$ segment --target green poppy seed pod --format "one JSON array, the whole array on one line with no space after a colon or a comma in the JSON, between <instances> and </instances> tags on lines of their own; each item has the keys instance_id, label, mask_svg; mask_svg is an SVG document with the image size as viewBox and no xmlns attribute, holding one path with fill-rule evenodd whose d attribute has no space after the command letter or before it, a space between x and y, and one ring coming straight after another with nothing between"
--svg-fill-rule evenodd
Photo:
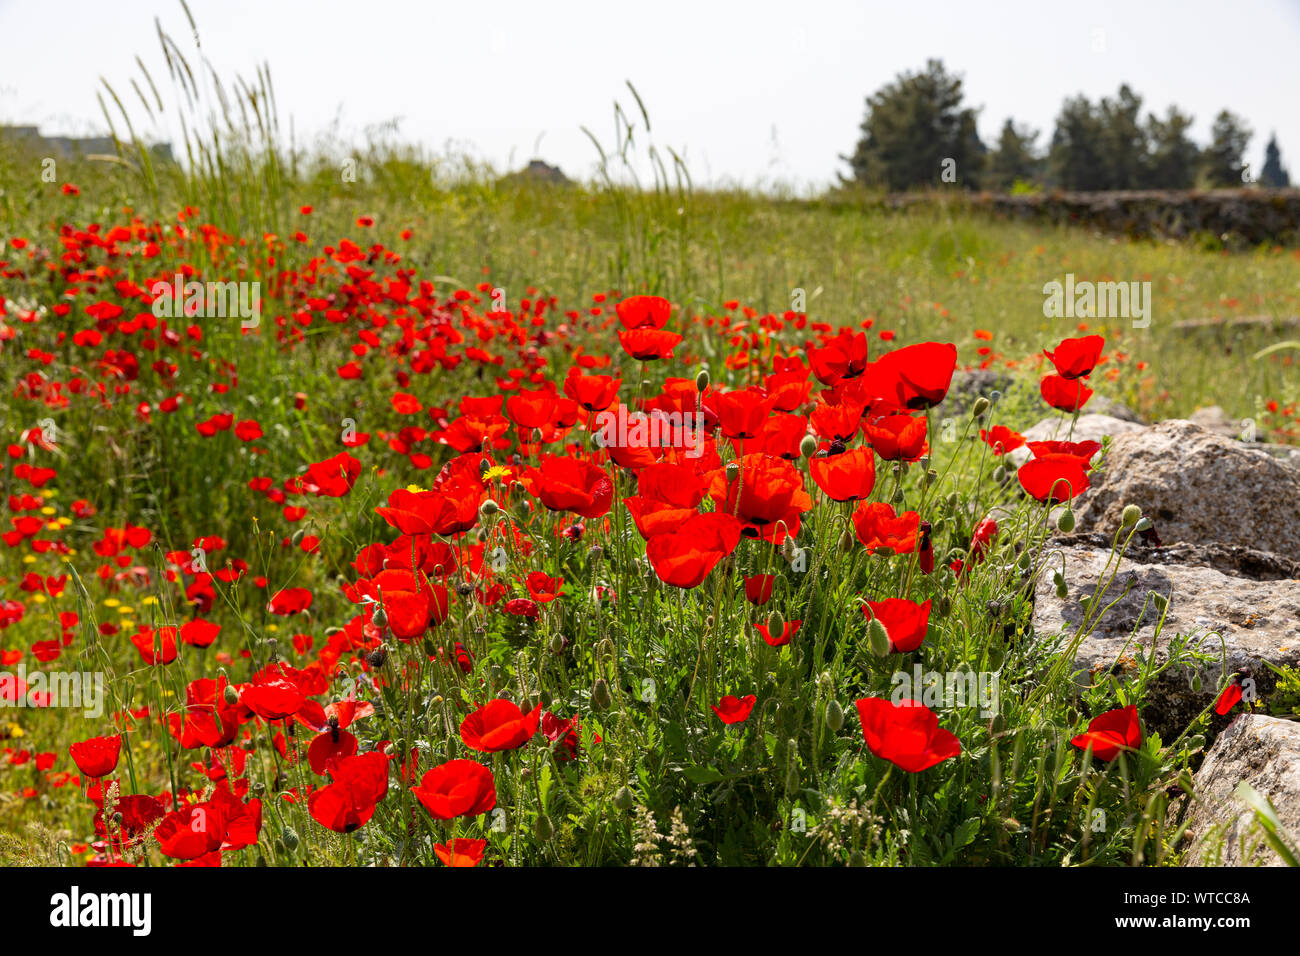
<instances>
[{"instance_id":1,"label":"green poppy seed pod","mask_svg":"<svg viewBox=\"0 0 1300 956\"><path fill-rule=\"evenodd\" d=\"M994 482L1000 484L1005 481L1007 472L1004 466L999 465L992 471L992 478Z\"/></svg>"},{"instance_id":2,"label":"green poppy seed pod","mask_svg":"<svg viewBox=\"0 0 1300 956\"><path fill-rule=\"evenodd\" d=\"M607 682L604 678L599 678L594 682L591 694L591 703L593 708L599 711L605 711L610 705L612 700Z\"/></svg>"},{"instance_id":3,"label":"green poppy seed pod","mask_svg":"<svg viewBox=\"0 0 1300 956\"><path fill-rule=\"evenodd\" d=\"M613 801L616 808L625 812L631 810L635 804L635 799L631 790L627 787L623 785L616 793Z\"/></svg>"},{"instance_id":4,"label":"green poppy seed pod","mask_svg":"<svg viewBox=\"0 0 1300 956\"><path fill-rule=\"evenodd\" d=\"M495 500L488 498L482 502L479 508L480 515L485 518L490 518L499 512L500 508Z\"/></svg>"},{"instance_id":5,"label":"green poppy seed pod","mask_svg":"<svg viewBox=\"0 0 1300 956\"><path fill-rule=\"evenodd\" d=\"M291 852L295 851L299 845L300 839L295 830L291 827L286 826L283 830L280 838L288 851Z\"/></svg>"},{"instance_id":6,"label":"green poppy seed pod","mask_svg":"<svg viewBox=\"0 0 1300 956\"><path fill-rule=\"evenodd\" d=\"M889 654L891 645L890 639L886 628L878 618L872 617L868 627L869 642L871 651L877 656L883 657Z\"/></svg>"},{"instance_id":7,"label":"green poppy seed pod","mask_svg":"<svg viewBox=\"0 0 1300 956\"><path fill-rule=\"evenodd\" d=\"M540 814L536 819L534 823L534 835L537 840L544 842L548 841L552 838L554 831L550 818L545 814Z\"/></svg>"},{"instance_id":8,"label":"green poppy seed pod","mask_svg":"<svg viewBox=\"0 0 1300 956\"><path fill-rule=\"evenodd\" d=\"M925 480L925 485L928 487L933 485L938 480L939 475L936 469L930 469L926 471Z\"/></svg>"},{"instance_id":9,"label":"green poppy seed pod","mask_svg":"<svg viewBox=\"0 0 1300 956\"><path fill-rule=\"evenodd\" d=\"M838 733L844 725L844 712L842 707L836 700L832 699L827 705L825 713L825 722L828 729L833 733Z\"/></svg>"},{"instance_id":10,"label":"green poppy seed pod","mask_svg":"<svg viewBox=\"0 0 1300 956\"><path fill-rule=\"evenodd\" d=\"M740 472L740 467L736 462L731 462L726 465L725 470L726 481L729 483L736 481Z\"/></svg>"},{"instance_id":11,"label":"green poppy seed pod","mask_svg":"<svg viewBox=\"0 0 1300 956\"><path fill-rule=\"evenodd\" d=\"M931 460L928 455L925 455L919 458L917 463L922 470L927 470L930 468Z\"/></svg>"},{"instance_id":12,"label":"green poppy seed pod","mask_svg":"<svg viewBox=\"0 0 1300 956\"><path fill-rule=\"evenodd\" d=\"M987 412L991 405L989 399L983 396L977 398L972 407L972 416L978 418Z\"/></svg>"},{"instance_id":13,"label":"green poppy seed pod","mask_svg":"<svg viewBox=\"0 0 1300 956\"><path fill-rule=\"evenodd\" d=\"M1058 530L1064 533L1070 533L1075 527L1076 523L1074 513L1070 507L1066 506L1057 519L1057 526Z\"/></svg>"},{"instance_id":14,"label":"green poppy seed pod","mask_svg":"<svg viewBox=\"0 0 1300 956\"><path fill-rule=\"evenodd\" d=\"M1121 524L1122 528L1128 528L1136 525L1142 516L1140 507L1134 504L1128 504L1123 510L1121 517Z\"/></svg>"},{"instance_id":15,"label":"green poppy seed pod","mask_svg":"<svg viewBox=\"0 0 1300 956\"><path fill-rule=\"evenodd\" d=\"M818 447L818 443L815 437L811 434L807 434L802 438L800 446L800 451L803 457L808 458L812 457L816 452Z\"/></svg>"}]
</instances>

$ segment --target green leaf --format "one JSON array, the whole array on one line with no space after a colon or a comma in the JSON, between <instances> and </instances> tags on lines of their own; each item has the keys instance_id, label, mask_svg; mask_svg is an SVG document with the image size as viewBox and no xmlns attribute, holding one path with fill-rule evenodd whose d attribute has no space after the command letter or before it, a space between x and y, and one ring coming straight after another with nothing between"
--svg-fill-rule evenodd
<instances>
[{"instance_id":1,"label":"green leaf","mask_svg":"<svg viewBox=\"0 0 1300 956\"><path fill-rule=\"evenodd\" d=\"M683 770L684 775L695 784L706 784L719 782L724 779L724 775L716 769L712 767L688 767Z\"/></svg>"}]
</instances>

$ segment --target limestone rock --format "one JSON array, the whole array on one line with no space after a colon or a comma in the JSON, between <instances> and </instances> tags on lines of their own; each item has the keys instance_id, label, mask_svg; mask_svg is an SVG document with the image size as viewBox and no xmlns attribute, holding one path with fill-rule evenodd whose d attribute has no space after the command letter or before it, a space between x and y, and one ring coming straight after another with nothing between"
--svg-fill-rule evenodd
<instances>
[{"instance_id":1,"label":"limestone rock","mask_svg":"<svg viewBox=\"0 0 1300 956\"><path fill-rule=\"evenodd\" d=\"M1075 442L1090 441L1101 442L1106 435L1113 437L1144 430L1145 425L1110 415L1089 413L1081 415L1071 431L1068 417L1064 421L1058 416L1042 420L1022 433L1028 442L1063 440L1068 439ZM1030 456L1030 451L1024 446L1010 451L1006 457L1010 466L1019 468Z\"/></svg>"},{"instance_id":2,"label":"limestone rock","mask_svg":"<svg viewBox=\"0 0 1300 956\"><path fill-rule=\"evenodd\" d=\"M1145 694L1144 717L1167 739L1181 732L1211 701L1226 674L1246 668L1260 698L1267 698L1276 687L1276 677L1263 662L1276 666L1300 664L1300 577L1300 563L1248 549L1219 546L1137 549L1121 561L1113 579L1098 600L1105 611L1079 647L1073 665L1082 684L1102 679L1113 669L1118 675L1135 673L1137 647L1161 664L1168 659L1170 643L1178 636L1188 636L1215 660L1199 667L1172 667L1156 678ZM1109 554L1108 546L1095 547L1087 539L1051 541L1064 557L1067 598L1057 598L1051 570L1039 577L1033 615L1034 640L1051 641L1061 634L1075 635L1085 615L1082 600L1095 593ZM1169 597L1168 612L1158 638L1155 632L1160 615L1148 596L1152 591ZM1048 568L1060 568L1059 556L1053 555Z\"/></svg>"},{"instance_id":3,"label":"limestone rock","mask_svg":"<svg viewBox=\"0 0 1300 956\"><path fill-rule=\"evenodd\" d=\"M1163 544L1179 542L1233 545L1300 558L1300 472L1265 453L1182 420L1173 420L1115 437L1101 469L1092 474L1092 487L1076 501L1077 530L1114 533L1125 505L1136 504L1152 522Z\"/></svg>"},{"instance_id":4,"label":"limestone rock","mask_svg":"<svg viewBox=\"0 0 1300 956\"><path fill-rule=\"evenodd\" d=\"M1242 714L1218 737L1194 778L1195 801L1188 822L1194 841L1184 860L1185 865L1235 866L1252 865L1283 866L1283 859L1264 842L1254 811L1233 795L1239 784L1244 781L1272 803L1282 828L1295 844L1300 844L1300 723L1257 714Z\"/></svg>"}]
</instances>

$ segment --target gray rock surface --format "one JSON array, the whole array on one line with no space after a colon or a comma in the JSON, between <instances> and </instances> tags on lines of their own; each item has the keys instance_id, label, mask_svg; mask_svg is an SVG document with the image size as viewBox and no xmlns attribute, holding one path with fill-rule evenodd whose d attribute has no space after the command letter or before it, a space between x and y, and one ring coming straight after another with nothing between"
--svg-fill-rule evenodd
<instances>
[{"instance_id":1,"label":"gray rock surface","mask_svg":"<svg viewBox=\"0 0 1300 956\"><path fill-rule=\"evenodd\" d=\"M1042 420L1022 433L1027 442L1069 440L1074 442L1093 441L1101 442L1106 435L1113 437L1143 430L1147 427L1135 422L1109 415L1088 413L1081 415L1071 431L1069 419L1054 417ZM1019 467L1031 456L1028 448L1022 446L1007 453L1006 460L1012 467Z\"/></svg>"},{"instance_id":2,"label":"gray rock surface","mask_svg":"<svg viewBox=\"0 0 1300 956\"><path fill-rule=\"evenodd\" d=\"M1300 558L1300 472L1261 451L1181 420L1173 420L1115 437L1102 469L1092 473L1093 486L1076 501L1077 530L1111 533L1118 527L1124 506L1135 503L1152 522L1162 543L1180 542L1233 545Z\"/></svg>"},{"instance_id":3,"label":"gray rock surface","mask_svg":"<svg viewBox=\"0 0 1300 956\"><path fill-rule=\"evenodd\" d=\"M1300 845L1300 723L1257 714L1242 714L1218 737L1194 778L1195 801L1188 820L1193 842L1183 861L1185 865L1230 866L1256 865L1283 866L1283 859L1264 841L1254 811L1233 794L1243 781L1272 802L1282 828L1290 835L1293 845Z\"/></svg>"},{"instance_id":4,"label":"gray rock surface","mask_svg":"<svg viewBox=\"0 0 1300 956\"><path fill-rule=\"evenodd\" d=\"M1098 681L1110 672L1133 674L1138 666L1137 647L1160 664L1168 660L1170 643L1185 635L1215 659L1198 667L1175 666L1157 677L1145 695L1144 717L1166 740L1177 734L1210 703L1226 673L1246 668L1260 697L1267 697L1276 685L1276 676L1263 664L1294 665L1300 662L1300 579L1283 576L1297 572L1296 563L1243 548L1181 546L1177 548L1139 549L1119 563L1118 570L1099 599L1104 612L1078 649L1074 664L1082 684ZM1085 617L1082 599L1094 595L1109 555L1108 547L1094 547L1085 536L1050 543L1064 554L1067 598L1058 599L1050 570L1038 580L1033 617L1035 641L1053 641L1059 634L1074 635ZM1158 610L1147 598L1152 591L1170 597L1168 613L1157 637ZM1052 555L1048 568L1060 568L1059 555ZM1200 689L1192 681L1199 675Z\"/></svg>"}]
</instances>

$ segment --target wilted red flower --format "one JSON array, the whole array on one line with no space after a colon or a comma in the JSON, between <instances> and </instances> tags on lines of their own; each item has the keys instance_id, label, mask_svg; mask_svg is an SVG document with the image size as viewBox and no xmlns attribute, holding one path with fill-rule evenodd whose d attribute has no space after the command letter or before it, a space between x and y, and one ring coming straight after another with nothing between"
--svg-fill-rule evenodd
<instances>
[{"instance_id":1,"label":"wilted red flower","mask_svg":"<svg viewBox=\"0 0 1300 956\"><path fill-rule=\"evenodd\" d=\"M904 599L891 598L878 602L868 601L862 608L862 613L869 618L874 617L880 621L888 634L892 652L904 653L916 650L923 642L926 635L932 602L928 600L921 604Z\"/></svg>"},{"instance_id":2,"label":"wilted red flower","mask_svg":"<svg viewBox=\"0 0 1300 956\"><path fill-rule=\"evenodd\" d=\"M1114 709L1101 714L1091 720L1086 731L1070 740L1073 746L1085 751L1091 747L1096 758L1104 762L1110 762L1125 750L1135 750L1141 746L1142 736L1136 705L1130 705L1124 708Z\"/></svg>"},{"instance_id":3,"label":"wilted red flower","mask_svg":"<svg viewBox=\"0 0 1300 956\"><path fill-rule=\"evenodd\" d=\"M717 705L711 705L711 708L723 723L729 725L745 721L749 716L756 702L756 696L751 694L741 698L730 695L723 696Z\"/></svg>"},{"instance_id":4,"label":"wilted red flower","mask_svg":"<svg viewBox=\"0 0 1300 956\"><path fill-rule=\"evenodd\" d=\"M918 773L961 753L961 743L954 734L938 726L938 719L932 710L917 701L905 699L896 704L886 699L873 697L857 700L855 704L859 714L864 740L873 754L894 764L907 772Z\"/></svg>"},{"instance_id":5,"label":"wilted red flower","mask_svg":"<svg viewBox=\"0 0 1300 956\"><path fill-rule=\"evenodd\" d=\"M1050 359L1061 377L1068 380L1072 380L1088 376L1093 370L1100 358L1101 351L1104 346L1104 338L1098 334L1077 338L1068 338L1061 341L1054 352L1044 350L1044 354Z\"/></svg>"},{"instance_id":6,"label":"wilted red flower","mask_svg":"<svg viewBox=\"0 0 1300 956\"><path fill-rule=\"evenodd\" d=\"M1093 391L1080 381L1070 380L1058 375L1046 375L1040 383L1040 393L1045 402L1055 409L1065 412L1074 412L1082 408L1093 395Z\"/></svg>"},{"instance_id":7,"label":"wilted red flower","mask_svg":"<svg viewBox=\"0 0 1300 956\"><path fill-rule=\"evenodd\" d=\"M449 761L431 769L424 774L419 785L412 787L411 791L434 819L449 820L462 816L476 816L492 810L496 805L496 795L493 775L490 769L470 760L457 759Z\"/></svg>"},{"instance_id":8,"label":"wilted red flower","mask_svg":"<svg viewBox=\"0 0 1300 956\"><path fill-rule=\"evenodd\" d=\"M460 733L463 743L471 749L486 752L496 752L516 749L527 743L537 731L542 708L541 704L525 714L518 705L506 699L495 699L466 716L461 724Z\"/></svg>"},{"instance_id":9,"label":"wilted red flower","mask_svg":"<svg viewBox=\"0 0 1300 956\"><path fill-rule=\"evenodd\" d=\"M110 736L96 737L71 744L69 748L69 754L81 773L85 776L93 778L101 778L112 772L116 768L119 758L122 739L120 734Z\"/></svg>"}]
</instances>

